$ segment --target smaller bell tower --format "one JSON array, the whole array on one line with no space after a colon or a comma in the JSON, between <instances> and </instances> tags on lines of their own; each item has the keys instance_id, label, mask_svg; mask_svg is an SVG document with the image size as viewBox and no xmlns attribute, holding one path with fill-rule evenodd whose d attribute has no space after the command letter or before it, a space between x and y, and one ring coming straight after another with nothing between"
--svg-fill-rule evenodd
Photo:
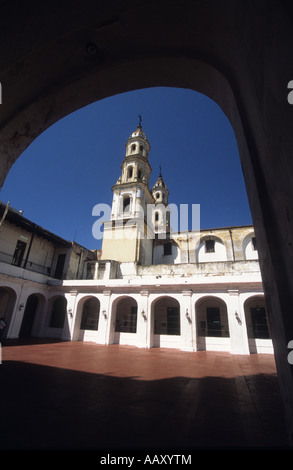
<instances>
[{"instance_id":1,"label":"smaller bell tower","mask_svg":"<svg viewBox=\"0 0 293 470\"><path fill-rule=\"evenodd\" d=\"M159 176L151 191L153 196L154 200L155 207L153 213L153 221L154 231L158 238L167 238L170 234L170 214L168 206L168 202L169 192L161 174L161 166Z\"/></svg>"},{"instance_id":2,"label":"smaller bell tower","mask_svg":"<svg viewBox=\"0 0 293 470\"><path fill-rule=\"evenodd\" d=\"M116 183L112 188L113 196L111 215L111 220L104 223L104 232L101 259L112 259L121 262L136 262L142 264L151 264L152 260L153 236L152 227L148 225L147 217L148 209L148 205L152 205L154 201L152 194L149 189L149 183L151 171L149 160L150 145L144 132L143 132L140 119L136 130L131 134L126 143L126 152L121 167L121 174Z\"/></svg>"}]
</instances>

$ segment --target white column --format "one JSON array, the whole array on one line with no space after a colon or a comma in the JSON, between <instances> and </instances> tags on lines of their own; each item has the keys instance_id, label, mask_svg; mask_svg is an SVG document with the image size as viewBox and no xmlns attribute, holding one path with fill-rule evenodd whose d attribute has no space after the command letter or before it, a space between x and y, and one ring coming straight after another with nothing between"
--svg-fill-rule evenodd
<instances>
[{"instance_id":1,"label":"white column","mask_svg":"<svg viewBox=\"0 0 293 470\"><path fill-rule=\"evenodd\" d=\"M62 339L72 341L74 338L74 330L76 319L76 308L77 304L76 300L77 296L77 290L72 290L66 296L67 304L66 311L66 315L63 329L62 334Z\"/></svg>"},{"instance_id":2,"label":"white column","mask_svg":"<svg viewBox=\"0 0 293 470\"><path fill-rule=\"evenodd\" d=\"M110 305L111 297L111 291L109 290L103 292L103 296L101 300L100 311L100 317L101 333L100 338L104 337L103 344L112 344L114 340L114 325L112 325L112 310Z\"/></svg>"},{"instance_id":3,"label":"white column","mask_svg":"<svg viewBox=\"0 0 293 470\"><path fill-rule=\"evenodd\" d=\"M188 351L194 351L194 343L193 339L194 329L194 318L192 314L192 290L187 290L182 292L182 301L180 302L181 312L181 337L182 345L181 349Z\"/></svg>"},{"instance_id":4,"label":"white column","mask_svg":"<svg viewBox=\"0 0 293 470\"><path fill-rule=\"evenodd\" d=\"M230 335L231 347L231 354L249 354L249 348L247 335L246 333L245 320L243 317L243 312L240 306L239 295L239 290L228 290L229 296L227 307L228 311L228 318Z\"/></svg>"},{"instance_id":5,"label":"white column","mask_svg":"<svg viewBox=\"0 0 293 470\"><path fill-rule=\"evenodd\" d=\"M141 347L149 348L150 346L148 330L149 330L148 325L150 321L149 305L149 291L140 291L140 298L138 303L137 320L137 336L138 346Z\"/></svg>"}]
</instances>

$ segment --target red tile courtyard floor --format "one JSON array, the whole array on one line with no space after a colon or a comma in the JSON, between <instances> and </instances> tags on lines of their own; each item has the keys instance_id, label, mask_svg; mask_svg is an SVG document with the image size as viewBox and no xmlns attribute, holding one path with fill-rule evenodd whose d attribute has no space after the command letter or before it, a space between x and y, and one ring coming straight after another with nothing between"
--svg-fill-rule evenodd
<instances>
[{"instance_id":1,"label":"red tile courtyard floor","mask_svg":"<svg viewBox=\"0 0 293 470\"><path fill-rule=\"evenodd\" d=\"M168 449L173 451L211 449L254 449L287 448L286 430L274 359L271 355L234 356L227 353L201 352L186 352L164 349L140 349L115 345L105 346L80 342L54 342L23 344L15 342L2 347L2 363L0 367L1 393L1 449L82 450L136 450Z\"/></svg>"}]
</instances>

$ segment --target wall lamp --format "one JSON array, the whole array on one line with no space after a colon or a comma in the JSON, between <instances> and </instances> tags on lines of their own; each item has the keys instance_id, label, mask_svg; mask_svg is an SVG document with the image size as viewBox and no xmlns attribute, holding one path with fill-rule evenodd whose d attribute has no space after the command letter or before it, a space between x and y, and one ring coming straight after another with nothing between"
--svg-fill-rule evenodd
<instances>
[{"instance_id":1,"label":"wall lamp","mask_svg":"<svg viewBox=\"0 0 293 470\"><path fill-rule=\"evenodd\" d=\"M147 317L144 311L145 310L142 310L141 315L144 319L144 321L147 321Z\"/></svg>"},{"instance_id":2,"label":"wall lamp","mask_svg":"<svg viewBox=\"0 0 293 470\"><path fill-rule=\"evenodd\" d=\"M23 303L19 305L19 311L20 311L24 308L24 304Z\"/></svg>"},{"instance_id":3,"label":"wall lamp","mask_svg":"<svg viewBox=\"0 0 293 470\"><path fill-rule=\"evenodd\" d=\"M106 321L107 317L106 310L103 310L102 313L102 314L104 317Z\"/></svg>"},{"instance_id":4,"label":"wall lamp","mask_svg":"<svg viewBox=\"0 0 293 470\"><path fill-rule=\"evenodd\" d=\"M243 324L242 323L242 322L237 312L235 310L235 317L239 325Z\"/></svg>"},{"instance_id":5,"label":"wall lamp","mask_svg":"<svg viewBox=\"0 0 293 470\"><path fill-rule=\"evenodd\" d=\"M69 309L68 311L68 315L72 318L73 316L72 309Z\"/></svg>"},{"instance_id":6,"label":"wall lamp","mask_svg":"<svg viewBox=\"0 0 293 470\"><path fill-rule=\"evenodd\" d=\"M189 314L188 309L186 309L186 314L185 314L187 321L188 319L189 324L193 323L192 322L191 318Z\"/></svg>"}]
</instances>

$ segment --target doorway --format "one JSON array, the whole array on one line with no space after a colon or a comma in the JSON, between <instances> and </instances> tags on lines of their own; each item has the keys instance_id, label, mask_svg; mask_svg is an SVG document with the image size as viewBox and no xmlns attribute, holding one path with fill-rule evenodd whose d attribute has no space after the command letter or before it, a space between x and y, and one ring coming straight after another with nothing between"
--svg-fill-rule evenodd
<instances>
[{"instance_id":1,"label":"doorway","mask_svg":"<svg viewBox=\"0 0 293 470\"><path fill-rule=\"evenodd\" d=\"M35 319L35 317L39 303L39 299L37 295L38 294L31 294L28 298L27 300L25 309L21 326L19 336L19 338L24 339L30 338L32 335L32 331Z\"/></svg>"}]
</instances>

